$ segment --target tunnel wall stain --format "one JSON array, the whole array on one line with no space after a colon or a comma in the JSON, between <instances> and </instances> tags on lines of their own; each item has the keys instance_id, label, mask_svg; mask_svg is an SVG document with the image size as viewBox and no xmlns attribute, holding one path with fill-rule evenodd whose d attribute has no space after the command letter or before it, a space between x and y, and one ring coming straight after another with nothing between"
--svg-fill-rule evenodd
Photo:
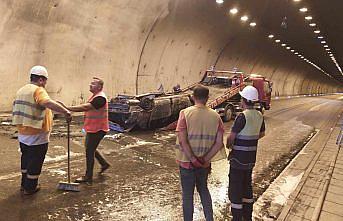
<instances>
[{"instance_id":1,"label":"tunnel wall stain","mask_svg":"<svg viewBox=\"0 0 343 221\"><path fill-rule=\"evenodd\" d=\"M328 78L312 67L269 42L259 30L252 30L238 22L229 18L226 11L212 0L143 0L121 1L105 0L100 1L92 0L87 1L77 0L72 1L56 0L2 0L0 5L0 77L5 80L0 97L0 111L9 111L17 89L29 81L28 71L32 65L39 64L44 65L48 68L49 74L47 89L51 97L63 101L68 104L77 104L85 102L90 94L88 85L93 75L105 79L105 92L111 97L121 94L131 94L155 91L161 83L166 91L178 83L184 86L200 80L203 71L214 64L217 68L230 69L236 67L248 74L253 73L261 74L271 79L274 83L274 96L315 93L329 93L342 90L342 86Z\"/></svg>"}]
</instances>

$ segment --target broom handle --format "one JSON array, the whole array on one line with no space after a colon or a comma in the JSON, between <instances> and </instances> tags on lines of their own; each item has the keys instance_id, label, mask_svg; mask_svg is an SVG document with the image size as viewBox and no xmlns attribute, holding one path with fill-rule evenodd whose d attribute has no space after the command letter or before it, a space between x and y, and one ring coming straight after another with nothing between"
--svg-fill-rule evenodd
<instances>
[{"instance_id":1,"label":"broom handle","mask_svg":"<svg viewBox=\"0 0 343 221\"><path fill-rule=\"evenodd\" d=\"M70 183L70 123L71 122L67 121L67 139L68 155L68 183Z\"/></svg>"}]
</instances>

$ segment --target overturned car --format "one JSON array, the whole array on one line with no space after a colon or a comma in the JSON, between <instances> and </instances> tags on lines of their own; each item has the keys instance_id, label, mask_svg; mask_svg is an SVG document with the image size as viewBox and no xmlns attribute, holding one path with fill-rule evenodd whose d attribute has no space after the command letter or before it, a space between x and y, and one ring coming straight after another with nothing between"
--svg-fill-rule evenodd
<instances>
[{"instance_id":1,"label":"overturned car","mask_svg":"<svg viewBox=\"0 0 343 221\"><path fill-rule=\"evenodd\" d=\"M130 130L134 128L146 129L163 127L177 120L180 110L181 110L192 105L191 94L187 93L177 94L168 94L155 92L157 93L150 93L133 96L125 95L119 95L111 100L109 103L109 120L118 124L126 130Z\"/></svg>"},{"instance_id":2,"label":"overturned car","mask_svg":"<svg viewBox=\"0 0 343 221\"><path fill-rule=\"evenodd\" d=\"M175 86L172 93L163 93L159 92L153 93L149 93L133 96L123 95L119 95L111 100L109 104L109 119L123 128L128 131L134 128L148 129L153 128L158 128L166 126L170 129L175 126L175 121L177 120L180 110L191 106L193 103L191 96L193 88L198 84L206 86L209 90L209 99L206 105L215 110L221 116L224 121L229 121L241 111L240 101L241 97L239 93L246 85L252 85L258 90L259 96L259 102L256 103L256 108L262 112L270 108L272 86L272 82L260 75L253 74L249 75L245 75L241 72L236 70L231 71L223 70L215 70L212 68L205 72L200 82L195 83L181 89L179 85Z\"/></svg>"}]
</instances>

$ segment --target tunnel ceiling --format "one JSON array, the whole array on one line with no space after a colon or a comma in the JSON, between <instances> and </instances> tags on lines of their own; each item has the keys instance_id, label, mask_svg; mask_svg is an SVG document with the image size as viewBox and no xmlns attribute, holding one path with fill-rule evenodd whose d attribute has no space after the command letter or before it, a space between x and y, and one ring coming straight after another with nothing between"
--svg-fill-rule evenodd
<instances>
[{"instance_id":1,"label":"tunnel ceiling","mask_svg":"<svg viewBox=\"0 0 343 221\"><path fill-rule=\"evenodd\" d=\"M320 0L278 0L262 1L251 0L247 1L223 1L223 7L227 7L228 11L233 8L238 8L237 14L229 16L240 20L241 16L246 15L250 18L246 23L257 22L255 28L264 33L267 37L272 34L274 37L268 39L277 47L283 47L295 56L297 56L305 62L320 70L324 74L329 75L341 83L343 82L343 61L342 57L343 53L343 46L342 42L343 36L343 4L342 0L332 0L328 1ZM275 42L275 40L280 40L280 42Z\"/></svg>"},{"instance_id":2,"label":"tunnel ceiling","mask_svg":"<svg viewBox=\"0 0 343 221\"><path fill-rule=\"evenodd\" d=\"M273 81L273 96L282 96L341 92L343 88L343 78L338 66L343 65L341 39L343 39L342 24L343 0L302 0L298 2L291 0L146 0L116 1L112 0L92 1L76 0L72 1L60 0L1 0L0 5L0 77L9 81L1 86L6 93L0 93L0 110L10 111L17 89L28 81L27 71L36 63L48 67L50 78L47 89L52 98L62 100L68 104L79 104L84 103L89 93L88 82L94 76L101 77L106 83L105 90L109 97L114 97L120 94L135 94L152 92L161 85L169 92L177 83L184 87L199 81L207 68L213 66L219 69L231 69L236 68L247 74L260 74ZM327 43L330 51L326 51L318 38L320 34ZM316 27L309 27L310 22L305 20L305 16L312 16L312 22L316 23ZM238 7L236 15L229 12L232 7ZM250 17L244 22L240 19L245 14ZM308 11L303 13L298 10L305 6ZM332 60L330 52L337 62L337 67ZM283 20L286 25L280 26ZM321 33L313 33L318 29Z\"/></svg>"}]
</instances>

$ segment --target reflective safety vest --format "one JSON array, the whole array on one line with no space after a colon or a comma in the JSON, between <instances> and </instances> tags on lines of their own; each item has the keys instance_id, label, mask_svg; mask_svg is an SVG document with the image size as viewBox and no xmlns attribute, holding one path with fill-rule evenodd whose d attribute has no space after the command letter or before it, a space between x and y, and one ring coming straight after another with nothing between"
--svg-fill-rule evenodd
<instances>
[{"instance_id":1,"label":"reflective safety vest","mask_svg":"<svg viewBox=\"0 0 343 221\"><path fill-rule=\"evenodd\" d=\"M251 169L255 166L256 158L257 146L261 128L263 122L263 118L262 114L258 111L254 109L247 109L243 111L246 122L244 128L237 134L233 144L232 151L230 154L230 166L234 168L241 169Z\"/></svg>"},{"instance_id":2,"label":"reflective safety vest","mask_svg":"<svg viewBox=\"0 0 343 221\"><path fill-rule=\"evenodd\" d=\"M104 106L98 109L90 110L85 112L84 127L85 131L89 133L95 133L102 130L103 131L109 131L108 114L108 104L107 99L105 93L101 91L93 96L87 101L90 102L95 98L99 96L103 97L107 100Z\"/></svg>"},{"instance_id":3,"label":"reflective safety vest","mask_svg":"<svg viewBox=\"0 0 343 221\"><path fill-rule=\"evenodd\" d=\"M211 148L215 142L219 124L220 116L212 109L206 106L202 107L192 106L182 110L184 114L186 120L188 139L190 145L196 157L200 157L204 156ZM180 162L191 162L185 154L180 145L178 138L177 137L176 144L176 160ZM221 148L215 156L210 160L213 161L220 160L226 158L226 153L224 148Z\"/></svg>"},{"instance_id":4,"label":"reflective safety vest","mask_svg":"<svg viewBox=\"0 0 343 221\"><path fill-rule=\"evenodd\" d=\"M14 125L20 125L34 128L38 129L42 129L43 124L43 120L45 116L46 112L46 108L36 103L34 96L35 91L37 90L39 86L32 84L27 84L18 90L14 104L13 102L12 123Z\"/></svg>"}]
</instances>

